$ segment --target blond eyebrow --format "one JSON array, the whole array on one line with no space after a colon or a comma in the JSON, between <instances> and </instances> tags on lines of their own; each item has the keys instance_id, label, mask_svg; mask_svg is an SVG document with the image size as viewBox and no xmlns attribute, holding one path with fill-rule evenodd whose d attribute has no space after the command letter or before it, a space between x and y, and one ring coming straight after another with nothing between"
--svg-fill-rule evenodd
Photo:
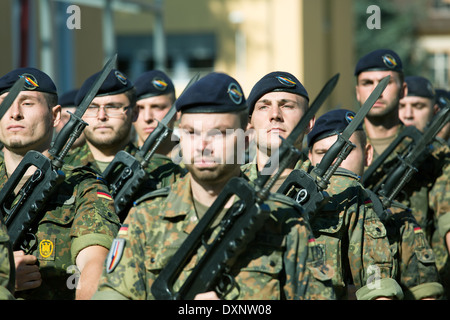
<instances>
[{"instance_id":1,"label":"blond eyebrow","mask_svg":"<svg viewBox=\"0 0 450 320\"><path fill-rule=\"evenodd\" d=\"M29 99L39 100L39 98L35 96L24 94L22 94L18 96L19 101L20 100L24 100Z\"/></svg>"},{"instance_id":2,"label":"blond eyebrow","mask_svg":"<svg viewBox=\"0 0 450 320\"><path fill-rule=\"evenodd\" d=\"M281 101L282 104L285 104L291 102L296 104L299 105L299 104L297 100L293 100L284 98L283 99L275 100L279 105ZM261 99L263 100L259 100L255 103L259 103L270 104L272 103L272 100L266 99Z\"/></svg>"}]
</instances>

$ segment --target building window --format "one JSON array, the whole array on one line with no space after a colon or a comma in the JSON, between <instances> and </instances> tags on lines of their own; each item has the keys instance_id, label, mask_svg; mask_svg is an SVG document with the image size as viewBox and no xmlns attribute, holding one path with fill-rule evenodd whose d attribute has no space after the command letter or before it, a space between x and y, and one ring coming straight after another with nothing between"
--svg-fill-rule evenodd
<instances>
[{"instance_id":1,"label":"building window","mask_svg":"<svg viewBox=\"0 0 450 320\"><path fill-rule=\"evenodd\" d=\"M166 40L166 73L175 81L184 81L188 80L195 74L199 72L204 73L213 72L216 59L216 40L214 34L190 34L188 35L167 35ZM119 58L119 67L129 78L134 79L144 72L155 68L155 62L153 52L153 40L151 36L133 35L128 35L124 36L118 36L117 43Z\"/></svg>"},{"instance_id":2,"label":"building window","mask_svg":"<svg viewBox=\"0 0 450 320\"><path fill-rule=\"evenodd\" d=\"M432 81L435 88L449 88L449 75L450 69L449 62L449 52L435 52L430 54L430 66L432 77Z\"/></svg>"}]
</instances>

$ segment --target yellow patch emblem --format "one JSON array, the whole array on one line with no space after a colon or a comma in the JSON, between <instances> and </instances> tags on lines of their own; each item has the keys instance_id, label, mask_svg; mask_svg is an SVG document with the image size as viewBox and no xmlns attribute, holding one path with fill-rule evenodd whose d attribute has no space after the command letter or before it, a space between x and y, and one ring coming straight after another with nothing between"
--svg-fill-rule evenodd
<instances>
[{"instance_id":1,"label":"yellow patch emblem","mask_svg":"<svg viewBox=\"0 0 450 320\"><path fill-rule=\"evenodd\" d=\"M52 241L48 240L42 240L40 243L39 247L40 255L44 258L48 258L52 254L54 249L54 245Z\"/></svg>"}]
</instances>

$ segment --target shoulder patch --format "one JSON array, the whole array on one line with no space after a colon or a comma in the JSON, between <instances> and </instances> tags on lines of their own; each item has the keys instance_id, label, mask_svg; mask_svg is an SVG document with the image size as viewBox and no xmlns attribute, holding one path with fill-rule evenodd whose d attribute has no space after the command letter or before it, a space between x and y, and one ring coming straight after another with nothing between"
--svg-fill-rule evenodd
<instances>
[{"instance_id":1,"label":"shoulder patch","mask_svg":"<svg viewBox=\"0 0 450 320\"><path fill-rule=\"evenodd\" d=\"M115 238L111 246L111 248L108 254L106 264L106 269L107 273L111 273L113 271L120 261L125 247L125 241L127 240L120 238Z\"/></svg>"}]
</instances>

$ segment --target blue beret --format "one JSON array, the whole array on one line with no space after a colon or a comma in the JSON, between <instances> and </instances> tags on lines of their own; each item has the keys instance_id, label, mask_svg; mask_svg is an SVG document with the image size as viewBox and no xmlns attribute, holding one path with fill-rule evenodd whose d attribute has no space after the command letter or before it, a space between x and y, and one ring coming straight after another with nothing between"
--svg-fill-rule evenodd
<instances>
[{"instance_id":1,"label":"blue beret","mask_svg":"<svg viewBox=\"0 0 450 320\"><path fill-rule=\"evenodd\" d=\"M405 77L405 83L406 81L408 90L407 95L408 96L414 96L427 98L434 99L435 95L435 91L430 81L427 79L423 77L419 76L407 76L409 77Z\"/></svg>"},{"instance_id":2,"label":"blue beret","mask_svg":"<svg viewBox=\"0 0 450 320\"><path fill-rule=\"evenodd\" d=\"M402 61L401 60L397 53L392 50L386 49L378 49L367 54L360 59L357 64L354 73L355 77L364 71L394 71L402 73L403 71Z\"/></svg>"},{"instance_id":3,"label":"blue beret","mask_svg":"<svg viewBox=\"0 0 450 320\"><path fill-rule=\"evenodd\" d=\"M53 81L47 74L42 71L35 68L27 67L25 68L19 68L12 71L0 78L0 94L9 91L19 77L25 77L25 81L24 88L26 90L43 92L48 93L57 94L57 89Z\"/></svg>"},{"instance_id":4,"label":"blue beret","mask_svg":"<svg viewBox=\"0 0 450 320\"><path fill-rule=\"evenodd\" d=\"M330 136L336 135L342 133L355 116L355 112L349 110L343 109L337 109L328 112L324 114L316 120L313 128L307 136L308 147L311 147L315 142ZM363 130L362 122L356 130Z\"/></svg>"},{"instance_id":5,"label":"blue beret","mask_svg":"<svg viewBox=\"0 0 450 320\"><path fill-rule=\"evenodd\" d=\"M224 113L237 111L241 111L247 109L246 100L242 89L238 82L233 78L223 73L213 72L200 79L189 87L177 100L176 105L177 111L181 111L184 113Z\"/></svg>"},{"instance_id":6,"label":"blue beret","mask_svg":"<svg viewBox=\"0 0 450 320\"><path fill-rule=\"evenodd\" d=\"M120 94L130 90L134 88L133 84L124 74L114 68L108 75L103 83L99 89L96 96L104 96ZM85 96L91 88L96 79L99 77L101 72L98 72L88 78L82 85L77 94L75 100L76 105L79 105Z\"/></svg>"},{"instance_id":7,"label":"blue beret","mask_svg":"<svg viewBox=\"0 0 450 320\"><path fill-rule=\"evenodd\" d=\"M66 107L70 107L77 106L75 103L75 98L78 91L78 89L73 89L59 96L58 100L58 104L61 105L62 108Z\"/></svg>"},{"instance_id":8,"label":"blue beret","mask_svg":"<svg viewBox=\"0 0 450 320\"><path fill-rule=\"evenodd\" d=\"M307 91L301 83L296 77L291 74L286 72L276 71L277 72L272 72L266 75L257 82L252 89L248 97L247 102L249 107L250 115L253 111L254 107L256 103L261 97L267 93L276 91L287 92L303 96L309 101L309 97Z\"/></svg>"},{"instance_id":9,"label":"blue beret","mask_svg":"<svg viewBox=\"0 0 450 320\"><path fill-rule=\"evenodd\" d=\"M153 71L148 71L139 76L134 82L136 88L137 100L142 99L154 96L165 95L173 93L175 94L175 90L174 85L172 81L164 72L157 70L151 70Z\"/></svg>"}]
</instances>

